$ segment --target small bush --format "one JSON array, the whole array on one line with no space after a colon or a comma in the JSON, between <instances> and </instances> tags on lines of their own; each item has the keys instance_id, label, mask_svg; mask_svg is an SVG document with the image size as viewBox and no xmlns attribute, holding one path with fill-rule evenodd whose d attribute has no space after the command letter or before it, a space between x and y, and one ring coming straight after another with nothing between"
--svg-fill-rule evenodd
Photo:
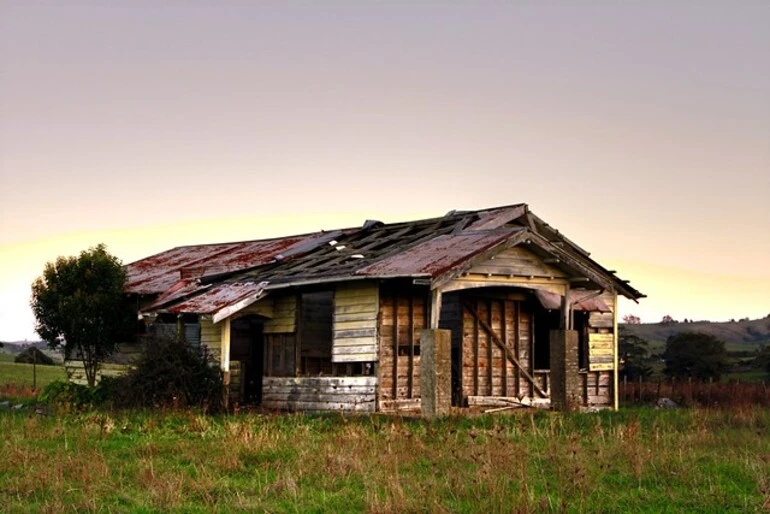
<instances>
[{"instance_id":1,"label":"small bush","mask_svg":"<svg viewBox=\"0 0 770 514\"><path fill-rule=\"evenodd\" d=\"M38 397L38 401L65 412L71 412L87 410L104 402L103 396L99 394L98 388L91 389L86 386L67 381L54 381L44 388Z\"/></svg>"},{"instance_id":2,"label":"small bush","mask_svg":"<svg viewBox=\"0 0 770 514\"><path fill-rule=\"evenodd\" d=\"M222 406L223 385L219 370L214 366L211 358L205 349L193 349L185 342L172 339L156 339L148 342L144 352L131 371L105 385L115 407L201 407L208 411L218 411Z\"/></svg>"}]
</instances>

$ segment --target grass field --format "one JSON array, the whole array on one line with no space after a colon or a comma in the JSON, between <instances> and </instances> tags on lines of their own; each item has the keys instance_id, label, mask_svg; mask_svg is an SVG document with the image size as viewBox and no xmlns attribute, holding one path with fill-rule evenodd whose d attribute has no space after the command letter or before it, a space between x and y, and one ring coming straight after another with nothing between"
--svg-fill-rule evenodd
<instances>
[{"instance_id":1,"label":"grass field","mask_svg":"<svg viewBox=\"0 0 770 514\"><path fill-rule=\"evenodd\" d=\"M33 365L13 362L13 355L10 360L3 357L10 354L0 354L3 358L0 358L0 398L22 399L34 396L44 387L53 381L66 379L66 373L62 365L46 366L38 365L36 371L36 380ZM37 387L33 389L35 381Z\"/></svg>"},{"instance_id":2,"label":"grass field","mask_svg":"<svg viewBox=\"0 0 770 514\"><path fill-rule=\"evenodd\" d=\"M0 413L3 450L0 454L0 504L8 512L113 511L140 511L401 512L759 512L770 507L770 413L767 409L748 408L728 410L687 409L666 411L636 409L590 414L531 412L451 418L434 422L379 416L358 417L248 414L212 418L194 413L92 413L59 417L8 411Z\"/></svg>"}]
</instances>

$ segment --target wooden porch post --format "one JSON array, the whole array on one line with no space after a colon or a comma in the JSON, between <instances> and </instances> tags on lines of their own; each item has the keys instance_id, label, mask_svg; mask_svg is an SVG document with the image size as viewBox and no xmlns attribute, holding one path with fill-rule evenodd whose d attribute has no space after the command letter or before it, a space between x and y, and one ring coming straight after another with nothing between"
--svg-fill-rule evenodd
<instances>
[{"instance_id":1,"label":"wooden porch post","mask_svg":"<svg viewBox=\"0 0 770 514\"><path fill-rule=\"evenodd\" d=\"M221 322L223 323L221 330L221 349L220 364L223 375L223 401L225 408L228 408L230 387L230 350L231 328L231 318L227 318Z\"/></svg>"},{"instance_id":2,"label":"wooden porch post","mask_svg":"<svg viewBox=\"0 0 770 514\"><path fill-rule=\"evenodd\" d=\"M613 375L613 409L617 411L619 408L618 380L619 376L618 367L619 369L619 361L618 348L619 344L618 337L618 330L617 307L618 303L617 296L617 292L613 292L613 356L614 360Z\"/></svg>"}]
</instances>

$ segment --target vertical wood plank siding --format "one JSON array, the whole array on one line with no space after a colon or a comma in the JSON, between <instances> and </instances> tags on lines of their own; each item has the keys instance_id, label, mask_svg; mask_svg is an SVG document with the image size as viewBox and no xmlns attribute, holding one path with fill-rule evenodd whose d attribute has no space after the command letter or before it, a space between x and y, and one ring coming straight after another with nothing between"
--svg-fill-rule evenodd
<instances>
[{"instance_id":1,"label":"vertical wood plank siding","mask_svg":"<svg viewBox=\"0 0 770 514\"><path fill-rule=\"evenodd\" d=\"M338 363L345 362L372 362L378 360L377 336L377 318L379 303L378 283L374 282L352 282L354 283L339 285L335 291L334 300L333 341L332 348L332 362Z\"/></svg>"},{"instance_id":2,"label":"vertical wood plank siding","mask_svg":"<svg viewBox=\"0 0 770 514\"><path fill-rule=\"evenodd\" d=\"M420 406L417 402L420 396L420 331L428 326L428 297L426 293L414 292L405 288L402 290L394 289L381 294L379 305L380 309L379 332L380 363L379 368L380 390L379 388L381 410L398 410L402 405Z\"/></svg>"},{"instance_id":3,"label":"vertical wood plank siding","mask_svg":"<svg viewBox=\"0 0 770 514\"><path fill-rule=\"evenodd\" d=\"M464 399L470 396L500 396L504 397L533 396L535 392L529 381L522 378L519 369L506 356L504 350L495 343L494 339L481 325L476 317L466 309L461 310L461 365L458 371L458 386ZM532 313L527 305L518 301L507 299L479 298L468 298L467 293L463 296L492 330L503 343L513 354L527 372L531 374L531 325Z\"/></svg>"}]
</instances>

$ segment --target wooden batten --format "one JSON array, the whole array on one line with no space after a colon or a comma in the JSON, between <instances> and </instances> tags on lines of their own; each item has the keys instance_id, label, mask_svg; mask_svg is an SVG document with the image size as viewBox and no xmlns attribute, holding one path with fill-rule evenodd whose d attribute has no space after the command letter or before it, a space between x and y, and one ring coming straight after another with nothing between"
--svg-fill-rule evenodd
<instances>
[{"instance_id":1,"label":"wooden batten","mask_svg":"<svg viewBox=\"0 0 770 514\"><path fill-rule=\"evenodd\" d=\"M372 362L378 360L377 336L377 319L379 308L379 288L376 282L367 281L342 284L336 288L334 296L333 338L332 349L332 362L338 363L347 362Z\"/></svg>"}]
</instances>

